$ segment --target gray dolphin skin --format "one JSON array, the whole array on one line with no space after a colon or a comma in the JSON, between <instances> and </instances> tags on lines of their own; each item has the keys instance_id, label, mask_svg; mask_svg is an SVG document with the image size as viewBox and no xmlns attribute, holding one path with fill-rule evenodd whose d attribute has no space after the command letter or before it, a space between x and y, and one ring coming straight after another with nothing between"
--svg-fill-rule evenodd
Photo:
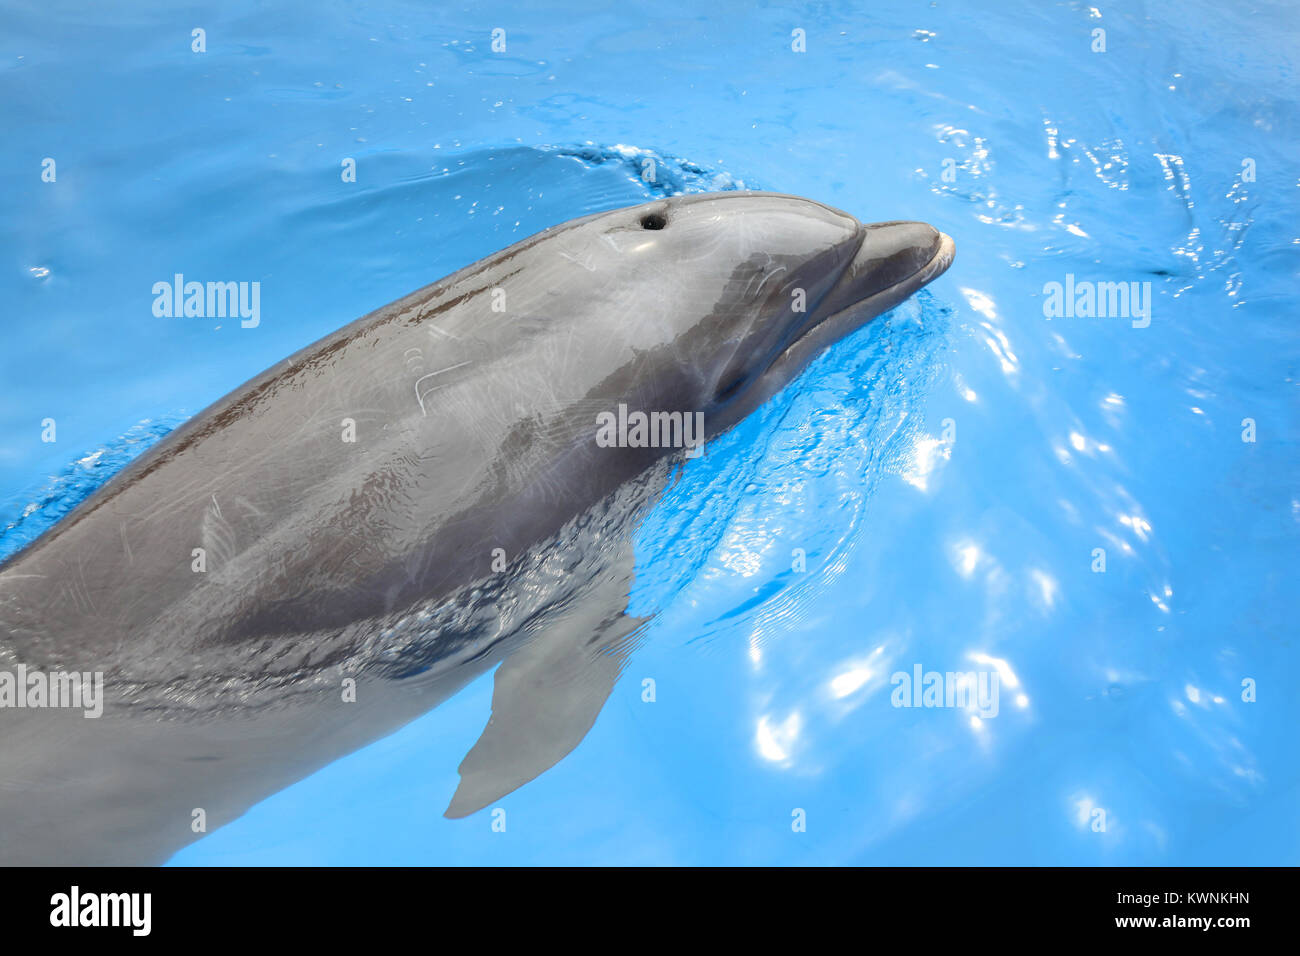
<instances>
[{"instance_id":1,"label":"gray dolphin skin","mask_svg":"<svg viewBox=\"0 0 1300 956\"><path fill-rule=\"evenodd\" d=\"M625 614L633 579L632 534L701 438L711 441L793 380L819 353L943 273L954 257L950 238L920 222L870 224L814 201L780 194L734 192L676 197L584 217L546 230L351 323L254 378L173 432L0 568L0 672L102 672L103 715L88 719L80 709L5 706L0 712L0 864L155 864L293 782L424 714L480 674L497 667L490 720L464 761L446 816L461 817L486 807L554 765L583 740L617 681L647 622ZM653 424L606 431L601 424L640 412Z\"/></svg>"}]
</instances>

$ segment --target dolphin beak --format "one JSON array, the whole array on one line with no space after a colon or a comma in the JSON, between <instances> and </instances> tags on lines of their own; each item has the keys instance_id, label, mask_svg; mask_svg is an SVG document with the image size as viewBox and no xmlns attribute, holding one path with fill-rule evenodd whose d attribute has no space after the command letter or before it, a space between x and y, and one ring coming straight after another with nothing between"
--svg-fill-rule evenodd
<instances>
[{"instance_id":1,"label":"dolphin beak","mask_svg":"<svg viewBox=\"0 0 1300 956\"><path fill-rule=\"evenodd\" d=\"M768 369L801 367L818 352L877 316L893 308L948 269L954 258L955 246L951 237L922 222L887 222L861 226L857 247L830 291L818 302L808 322L801 326L772 361Z\"/></svg>"},{"instance_id":2,"label":"dolphin beak","mask_svg":"<svg viewBox=\"0 0 1300 956\"><path fill-rule=\"evenodd\" d=\"M858 249L833 288L818 306L818 314L828 317L871 300L878 300L884 309L890 308L947 270L954 258L955 248L952 238L923 222L900 221L863 225Z\"/></svg>"}]
</instances>

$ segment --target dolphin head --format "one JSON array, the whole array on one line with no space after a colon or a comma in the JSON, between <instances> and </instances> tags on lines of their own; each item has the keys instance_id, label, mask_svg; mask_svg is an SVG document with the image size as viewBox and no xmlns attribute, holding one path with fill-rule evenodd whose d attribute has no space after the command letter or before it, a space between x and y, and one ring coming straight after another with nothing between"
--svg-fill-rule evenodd
<instances>
[{"instance_id":1,"label":"dolphin head","mask_svg":"<svg viewBox=\"0 0 1300 956\"><path fill-rule=\"evenodd\" d=\"M908 297L947 269L955 255L952 238L923 223L901 221L863 224L849 214L809 199L773 193L730 192L672 197L591 217L582 226L599 231L601 255L616 253L623 287L638 288L636 305L613 310L623 319L622 332L634 323L653 326L660 348L642 351L641 355L659 352L663 359L653 378L665 392L658 407L703 411L710 436L728 428L790 382L824 349ZM643 405L657 400L641 391Z\"/></svg>"}]
</instances>

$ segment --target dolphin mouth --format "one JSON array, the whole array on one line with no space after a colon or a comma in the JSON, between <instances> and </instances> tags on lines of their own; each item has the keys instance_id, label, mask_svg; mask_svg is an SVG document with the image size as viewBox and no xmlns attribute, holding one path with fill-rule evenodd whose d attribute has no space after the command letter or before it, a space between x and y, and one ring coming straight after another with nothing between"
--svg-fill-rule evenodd
<instances>
[{"instance_id":1,"label":"dolphin mouth","mask_svg":"<svg viewBox=\"0 0 1300 956\"><path fill-rule=\"evenodd\" d=\"M946 271L955 259L955 243L950 236L922 223L899 222L864 226L854 255L844 267L836 284L819 302L812 317L778 353L771 364L775 365L828 345L850 333L874 317L893 308ZM881 230L898 229L907 242L897 246L881 242ZM925 241L915 242L917 232Z\"/></svg>"}]
</instances>

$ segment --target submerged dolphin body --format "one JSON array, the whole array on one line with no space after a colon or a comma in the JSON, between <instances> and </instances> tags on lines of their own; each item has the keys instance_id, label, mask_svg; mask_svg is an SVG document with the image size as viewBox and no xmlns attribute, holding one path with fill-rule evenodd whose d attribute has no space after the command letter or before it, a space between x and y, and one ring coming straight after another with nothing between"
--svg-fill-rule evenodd
<instances>
[{"instance_id":1,"label":"submerged dolphin body","mask_svg":"<svg viewBox=\"0 0 1300 956\"><path fill-rule=\"evenodd\" d=\"M497 663L491 721L462 764L448 815L463 817L549 769L583 739L615 684L643 622L625 614L633 574L632 533L684 454L685 426L702 419L706 441L726 430L791 381L823 349L903 300L949 267L954 244L930 226L905 221L867 225L822 204L786 195L740 192L678 197L588 216L544 231L372 313L299 352L211 406L139 458L41 538L0 566L0 670L104 672L106 702L98 720L67 709L0 709L0 863L154 863L195 839L199 809L211 830L282 787L415 718ZM652 433L599 441L600 422L636 411L650 417Z\"/></svg>"}]
</instances>

